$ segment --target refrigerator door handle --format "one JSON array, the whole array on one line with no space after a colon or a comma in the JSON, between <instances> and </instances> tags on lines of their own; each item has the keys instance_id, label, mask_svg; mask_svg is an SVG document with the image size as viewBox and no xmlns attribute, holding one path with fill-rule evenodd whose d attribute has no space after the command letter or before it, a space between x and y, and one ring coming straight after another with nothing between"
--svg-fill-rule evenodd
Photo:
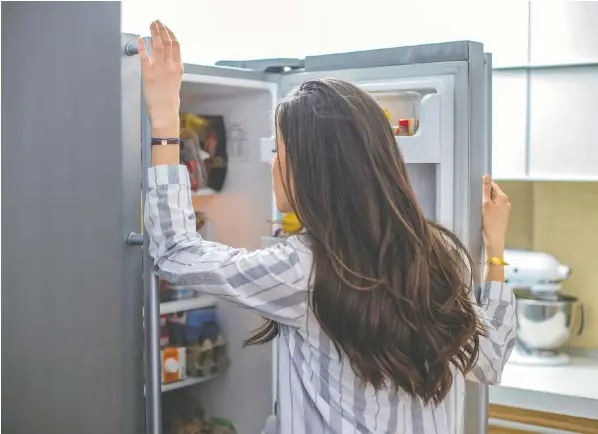
<instances>
[{"instance_id":1,"label":"refrigerator door handle","mask_svg":"<svg viewBox=\"0 0 598 434\"><path fill-rule=\"evenodd\" d=\"M133 56L138 54L138 50L136 44L131 43L127 43L125 47L125 54L129 56Z\"/></svg>"},{"instance_id":2,"label":"refrigerator door handle","mask_svg":"<svg viewBox=\"0 0 598 434\"><path fill-rule=\"evenodd\" d=\"M140 234L132 232L127 237L127 243L132 246L143 245L142 266L143 270L144 316L144 335L145 339L144 352L144 363L146 422L146 434L162 434L161 401L161 368L159 338L160 334L159 313L160 306L158 291L158 278L153 271L154 262L149 253L149 238L146 232ZM142 90L141 113L141 135L142 181L142 200L144 203L148 188L148 169L151 165L151 127L145 104L143 100L143 90ZM125 48L125 53L129 56L138 55L136 44L128 43ZM151 55L151 38L144 38L146 48Z\"/></svg>"},{"instance_id":3,"label":"refrigerator door handle","mask_svg":"<svg viewBox=\"0 0 598 434\"><path fill-rule=\"evenodd\" d=\"M143 234L132 232L128 234L126 241L129 246L142 246L144 241L144 237Z\"/></svg>"}]
</instances>

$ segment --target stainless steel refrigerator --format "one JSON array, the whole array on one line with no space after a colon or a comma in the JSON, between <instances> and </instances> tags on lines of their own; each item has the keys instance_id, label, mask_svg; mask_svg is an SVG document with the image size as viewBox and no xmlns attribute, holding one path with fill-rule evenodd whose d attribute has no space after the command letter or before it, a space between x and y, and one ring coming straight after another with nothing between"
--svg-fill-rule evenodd
<instances>
[{"instance_id":1,"label":"stainless steel refrigerator","mask_svg":"<svg viewBox=\"0 0 598 434\"><path fill-rule=\"evenodd\" d=\"M6 2L2 4L2 294L2 428L9 433L46 432L104 434L161 433L161 390L157 314L171 308L159 304L155 280L141 248L140 207L149 142L148 125L141 102L140 69L134 46L137 36L120 34L120 2ZM222 191L201 190L195 200L213 221L215 241L254 249L271 242L272 219L276 218L268 163L273 153L272 114L276 100L308 77L331 76L351 81L369 91L394 118L419 118L417 133L398 138L416 193L427 215L456 231L481 265L481 176L490 169L491 60L479 43L465 41L339 54L247 62L221 62L220 66L186 65L181 97L182 110L205 115L223 115L230 135L228 175ZM277 371L271 347L242 349L241 343L261 322L259 317L225 303L203 298L202 305L217 305L220 321L229 342L230 367L215 379L194 385L209 413L233 419L242 434L258 434L274 409ZM464 433L486 433L487 387L471 384L467 388Z\"/></svg>"}]
</instances>

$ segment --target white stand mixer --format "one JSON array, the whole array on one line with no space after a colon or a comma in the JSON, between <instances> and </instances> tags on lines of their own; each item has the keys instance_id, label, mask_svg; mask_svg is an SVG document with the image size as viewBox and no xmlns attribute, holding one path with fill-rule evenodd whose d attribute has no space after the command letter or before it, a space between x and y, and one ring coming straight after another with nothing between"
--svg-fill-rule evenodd
<instances>
[{"instance_id":1,"label":"white stand mixer","mask_svg":"<svg viewBox=\"0 0 598 434\"><path fill-rule=\"evenodd\" d=\"M562 282L570 276L571 270L551 255L542 252L518 250L505 250L504 260L511 265L505 267L505 281L509 283L514 290L516 298L517 332L516 346L508 362L529 365L561 365L569 363L569 356L559 351L571 334L575 312L579 312L579 335L583 330L583 307L576 298L560 294Z\"/></svg>"}]
</instances>

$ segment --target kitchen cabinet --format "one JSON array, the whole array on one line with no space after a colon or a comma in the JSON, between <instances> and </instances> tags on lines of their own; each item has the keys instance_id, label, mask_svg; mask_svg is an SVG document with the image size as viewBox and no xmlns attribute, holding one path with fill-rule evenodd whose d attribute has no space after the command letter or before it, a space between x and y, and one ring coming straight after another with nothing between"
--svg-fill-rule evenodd
<instances>
[{"instance_id":1,"label":"kitchen cabinet","mask_svg":"<svg viewBox=\"0 0 598 434\"><path fill-rule=\"evenodd\" d=\"M548 68L499 69L493 71L493 96L492 113L493 133L492 156L492 177L501 180L583 180L598 181L598 148L595 141L598 136L598 124L595 120L595 115L598 111L598 66L583 65Z\"/></svg>"},{"instance_id":2,"label":"kitchen cabinet","mask_svg":"<svg viewBox=\"0 0 598 434\"><path fill-rule=\"evenodd\" d=\"M598 180L598 146L596 146L598 134L598 123L595 118L598 111L598 66L535 69L530 72L529 163L529 177L533 179L577 180Z\"/></svg>"},{"instance_id":3,"label":"kitchen cabinet","mask_svg":"<svg viewBox=\"0 0 598 434\"><path fill-rule=\"evenodd\" d=\"M530 64L535 65L562 64L598 62L598 25L598 2L588 1L575 1L573 2L530 2Z\"/></svg>"},{"instance_id":4,"label":"kitchen cabinet","mask_svg":"<svg viewBox=\"0 0 598 434\"><path fill-rule=\"evenodd\" d=\"M526 175L527 153L526 148L527 138L526 140L527 128L526 116L527 110L527 70L494 70L493 74L492 121L493 141L492 146L492 176L497 179L523 179Z\"/></svg>"}]
</instances>

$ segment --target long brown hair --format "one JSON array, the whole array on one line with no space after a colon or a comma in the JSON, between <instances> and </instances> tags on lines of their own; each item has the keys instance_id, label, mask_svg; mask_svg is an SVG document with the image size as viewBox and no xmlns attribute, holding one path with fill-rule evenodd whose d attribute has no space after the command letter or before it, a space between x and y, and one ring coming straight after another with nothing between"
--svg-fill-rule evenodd
<instances>
[{"instance_id":1,"label":"long brown hair","mask_svg":"<svg viewBox=\"0 0 598 434\"><path fill-rule=\"evenodd\" d=\"M280 141L285 147L287 160L286 189L290 203L304 227L313 251L312 287L309 303L320 325L334 343L340 357L347 356L357 376L377 389L386 388L401 389L428 402L439 403L449 391L453 380L453 365L464 374L472 369L478 357L480 336L484 332L469 295L473 282L471 272L474 268L471 256L457 237L439 224L425 219L409 181L405 164L388 122L381 108L371 96L354 85L336 79L313 79L305 82L276 107L275 121ZM269 321L247 344L266 343L278 334L278 324Z\"/></svg>"}]
</instances>

